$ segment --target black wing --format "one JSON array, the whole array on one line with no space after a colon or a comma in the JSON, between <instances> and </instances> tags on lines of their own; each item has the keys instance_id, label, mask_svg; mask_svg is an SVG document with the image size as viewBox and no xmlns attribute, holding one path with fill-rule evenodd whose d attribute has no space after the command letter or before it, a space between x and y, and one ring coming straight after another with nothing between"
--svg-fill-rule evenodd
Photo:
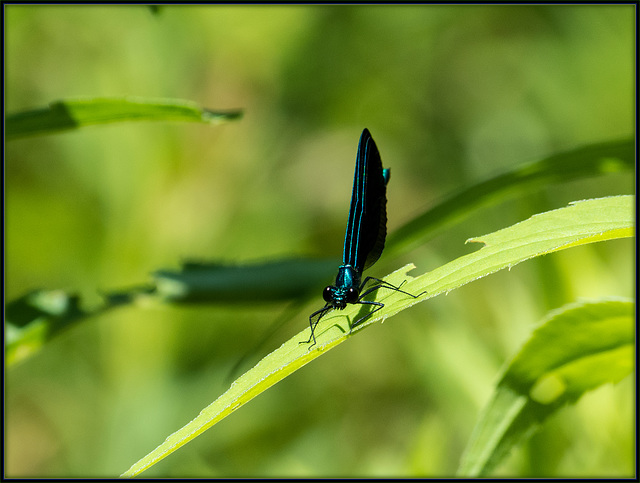
<instances>
[{"instance_id":1,"label":"black wing","mask_svg":"<svg viewBox=\"0 0 640 483\"><path fill-rule=\"evenodd\" d=\"M377 147L368 130L364 129L359 142L355 169L353 190L343 252L343 264L351 265L360 273L375 263L383 251L386 235L386 182L389 178L384 176L381 159Z\"/></svg>"}]
</instances>

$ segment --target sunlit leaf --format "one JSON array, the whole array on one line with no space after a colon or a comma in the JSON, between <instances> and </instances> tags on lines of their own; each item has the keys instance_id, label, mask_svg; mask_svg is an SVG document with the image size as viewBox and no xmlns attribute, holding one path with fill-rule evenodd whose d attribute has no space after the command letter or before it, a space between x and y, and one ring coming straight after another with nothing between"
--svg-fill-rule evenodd
<instances>
[{"instance_id":1,"label":"sunlit leaf","mask_svg":"<svg viewBox=\"0 0 640 483\"><path fill-rule=\"evenodd\" d=\"M257 365L235 381L228 390L185 426L171 435L159 446L132 466L123 476L136 476L205 431L243 405L296 370L375 322L385 319L421 301L449 291L501 269L510 267L525 260L570 246L623 237L634 236L634 196L620 196L576 202L567 207L540 214L503 230L471 240L484 242L486 246L475 252L457 259L421 276L414 278L406 273L415 267L409 264L384 279L397 286L404 282L403 289L415 294L425 293L415 299L396 291L380 290L375 293L375 300L384 302L385 306L362 324L350 330L350 324L365 307L351 305L342 311L335 311L321 320L316 329L317 345L310 349L308 344L301 343L309 339L310 332L307 328L261 360Z\"/></svg>"}]
</instances>

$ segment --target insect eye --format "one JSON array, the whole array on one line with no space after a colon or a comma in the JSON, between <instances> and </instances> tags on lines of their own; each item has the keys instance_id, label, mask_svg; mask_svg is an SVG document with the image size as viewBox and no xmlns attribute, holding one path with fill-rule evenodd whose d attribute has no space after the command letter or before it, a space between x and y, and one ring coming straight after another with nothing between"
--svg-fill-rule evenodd
<instances>
[{"instance_id":1,"label":"insect eye","mask_svg":"<svg viewBox=\"0 0 640 483\"><path fill-rule=\"evenodd\" d=\"M333 297L333 290L331 286L327 286L323 291L323 298L325 302L329 302L332 301Z\"/></svg>"},{"instance_id":2,"label":"insect eye","mask_svg":"<svg viewBox=\"0 0 640 483\"><path fill-rule=\"evenodd\" d=\"M345 298L348 303L356 303L358 299L359 294L358 290L357 290L353 288L349 288L346 294L346 298Z\"/></svg>"}]
</instances>

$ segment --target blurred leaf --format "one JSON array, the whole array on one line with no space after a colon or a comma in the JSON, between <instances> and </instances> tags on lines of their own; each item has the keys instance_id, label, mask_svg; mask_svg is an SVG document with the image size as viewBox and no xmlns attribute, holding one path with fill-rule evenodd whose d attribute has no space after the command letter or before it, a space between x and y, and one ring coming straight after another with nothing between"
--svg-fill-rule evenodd
<instances>
[{"instance_id":1,"label":"blurred leaf","mask_svg":"<svg viewBox=\"0 0 640 483\"><path fill-rule=\"evenodd\" d=\"M292 258L266 262L245 264L199 263L190 262L184 264L180 271L162 270L155 272L154 276L159 295L168 301L184 303L203 302L227 302L231 303L255 301L272 301L287 300L304 296L317 289L320 284L329 280L336 270L336 259L316 259Z\"/></svg>"},{"instance_id":2,"label":"blurred leaf","mask_svg":"<svg viewBox=\"0 0 640 483\"><path fill-rule=\"evenodd\" d=\"M54 102L46 108L6 115L6 135L8 140L27 136L40 135L96 124L130 121L179 121L213 123L234 120L242 117L242 110L216 111L203 108L190 101L171 99L151 99L129 97L125 98L87 98L71 99Z\"/></svg>"},{"instance_id":3,"label":"blurred leaf","mask_svg":"<svg viewBox=\"0 0 640 483\"><path fill-rule=\"evenodd\" d=\"M294 299L302 299L317 289L319 285L330 280L336 268L336 261L332 259L315 259L293 258L268 262L230 265L220 263L188 262L183 265L180 271L160 270L154 274L156 284L144 285L103 293L104 304L92 310L80 310L80 296L67 294L62 291L38 291L27 294L9 303L6 310L6 324L7 343L5 363L9 366L35 353L63 328L81 319L93 316L115 307L133 303L141 297L157 296L162 300L172 303L223 303L270 302ZM41 302L46 298L58 300L59 304L66 300L66 311L49 311ZM287 321L281 318L278 325Z\"/></svg>"},{"instance_id":4,"label":"blurred leaf","mask_svg":"<svg viewBox=\"0 0 640 483\"><path fill-rule=\"evenodd\" d=\"M565 404L574 402L586 392L606 383L615 383L632 373L634 364L634 301L609 300L596 302L586 302L568 305L551 313L547 319L534 333L506 369L489 404L483 411L476 426L463 456L458 473L462 477L479 477L488 474L514 446L533 433L542 422Z\"/></svg>"},{"instance_id":5,"label":"blurred leaf","mask_svg":"<svg viewBox=\"0 0 640 483\"><path fill-rule=\"evenodd\" d=\"M317 345L310 349L306 342L311 334L308 327L261 360L257 365L235 381L228 390L185 426L171 435L159 446L132 466L122 476L135 476L156 463L197 436L270 387L312 360L379 320L383 320L419 302L456 288L501 269L509 267L528 259L567 247L615 238L632 236L634 231L634 196L619 196L576 202L567 207L536 215L527 220L494 233L470 241L482 241L487 245L478 251L459 258L419 277L412 277L406 273L415 266L408 265L386 277L386 281L396 286L403 284L403 290L416 294L426 291L415 299L396 291L377 290L374 300L384 302L384 307L360 325L351 329L349 320L354 320L368 307L351 305L342 311L334 311L322 319L316 329Z\"/></svg>"},{"instance_id":6,"label":"blurred leaf","mask_svg":"<svg viewBox=\"0 0 640 483\"><path fill-rule=\"evenodd\" d=\"M5 364L10 365L29 356L38 350L54 334L86 314L79 307L79 296L59 290L49 291L37 290L23 296L18 299L7 304L5 311Z\"/></svg>"},{"instance_id":7,"label":"blurred leaf","mask_svg":"<svg viewBox=\"0 0 640 483\"><path fill-rule=\"evenodd\" d=\"M154 287L137 287L129 290L105 294L105 304L90 310L85 310L80 307L80 298L77 294L73 294L60 290L36 290L8 303L5 310L5 365L10 366L21 361L37 352L47 342L63 330L82 319L93 316L120 305L131 303L138 295L154 292Z\"/></svg>"},{"instance_id":8,"label":"blurred leaf","mask_svg":"<svg viewBox=\"0 0 640 483\"><path fill-rule=\"evenodd\" d=\"M518 166L512 170L480 183L471 186L454 194L390 234L385 249L387 255L404 252L432 237L439 231L470 216L473 212L481 207L493 204L529 189L591 176L634 169L635 165L635 143L633 139L621 140L589 145L554 155L534 163Z\"/></svg>"}]
</instances>

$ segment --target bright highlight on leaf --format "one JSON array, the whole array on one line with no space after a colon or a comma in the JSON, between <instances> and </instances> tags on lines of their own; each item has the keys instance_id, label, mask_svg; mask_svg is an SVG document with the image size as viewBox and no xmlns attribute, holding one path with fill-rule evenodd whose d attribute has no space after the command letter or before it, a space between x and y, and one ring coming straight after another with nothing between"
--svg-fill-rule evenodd
<instances>
[{"instance_id":1,"label":"bright highlight on leaf","mask_svg":"<svg viewBox=\"0 0 640 483\"><path fill-rule=\"evenodd\" d=\"M476 252L466 255L421 276L414 278L406 273L415 267L409 265L385 277L386 281L396 286L406 281L402 288L411 293L427 292L416 300L401 293L382 289L375 293L376 300L384 302L385 307L350 332L349 323L357 318L362 307L350 306L342 311L335 311L323 318L316 328L317 345L310 351L307 345L298 343L309 339L309 327L264 358L255 366L232 384L229 390L207 407L193 420L171 435L158 447L131 467L123 476L131 477L139 474L191 440L285 377L354 334L379 320L383 320L421 301L451 290L501 269L513 266L527 259L571 246L634 235L634 197L629 195L576 202L567 207L541 214L505 229L471 240L484 242L486 246ZM515 416L519 413L518 398L507 393L508 404ZM559 399L562 394L556 394L554 399Z\"/></svg>"},{"instance_id":2,"label":"bright highlight on leaf","mask_svg":"<svg viewBox=\"0 0 640 483\"><path fill-rule=\"evenodd\" d=\"M242 115L242 110L216 111L203 108L192 102L174 99L153 99L128 97L126 98L90 98L70 99L54 102L45 108L13 114L6 117L6 135L9 140L27 136L47 134L97 124L130 121L179 121L213 123L239 119Z\"/></svg>"}]
</instances>

